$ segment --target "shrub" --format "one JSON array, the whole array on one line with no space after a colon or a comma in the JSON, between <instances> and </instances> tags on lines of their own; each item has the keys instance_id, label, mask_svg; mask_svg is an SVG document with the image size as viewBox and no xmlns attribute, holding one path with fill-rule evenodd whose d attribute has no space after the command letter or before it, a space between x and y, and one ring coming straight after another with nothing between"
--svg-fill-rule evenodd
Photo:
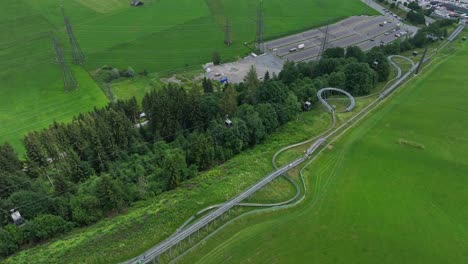
<instances>
[{"instance_id":1,"label":"shrub","mask_svg":"<svg viewBox=\"0 0 468 264\"><path fill-rule=\"evenodd\" d=\"M134 68L128 67L126 71L124 72L124 76L127 77L134 77L135 75L135 71L132 69Z\"/></svg>"},{"instance_id":2,"label":"shrub","mask_svg":"<svg viewBox=\"0 0 468 264\"><path fill-rule=\"evenodd\" d=\"M112 79L116 79L120 78L120 74L118 69L114 68L111 70L111 75Z\"/></svg>"},{"instance_id":3,"label":"shrub","mask_svg":"<svg viewBox=\"0 0 468 264\"><path fill-rule=\"evenodd\" d=\"M4 257L9 255L16 251L18 248L18 244L16 243L14 238L12 234L11 234L7 231L3 229L0 229L0 256Z\"/></svg>"},{"instance_id":4,"label":"shrub","mask_svg":"<svg viewBox=\"0 0 468 264\"><path fill-rule=\"evenodd\" d=\"M62 234L67 232L71 230L73 226L73 224L63 219L62 217L53 215L40 215L33 220L29 221L24 228L25 239L30 242L36 242L44 240L52 237L58 234Z\"/></svg>"},{"instance_id":5,"label":"shrub","mask_svg":"<svg viewBox=\"0 0 468 264\"><path fill-rule=\"evenodd\" d=\"M219 52L214 52L212 55L212 61L214 65L219 65L221 62L221 57Z\"/></svg>"}]
</instances>

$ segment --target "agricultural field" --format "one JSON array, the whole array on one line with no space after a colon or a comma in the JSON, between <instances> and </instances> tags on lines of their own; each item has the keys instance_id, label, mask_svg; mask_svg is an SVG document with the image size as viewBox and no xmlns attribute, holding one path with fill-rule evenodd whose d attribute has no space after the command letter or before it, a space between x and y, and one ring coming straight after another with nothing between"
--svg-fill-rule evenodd
<instances>
[{"instance_id":1,"label":"agricultural field","mask_svg":"<svg viewBox=\"0 0 468 264\"><path fill-rule=\"evenodd\" d=\"M65 93L63 86L61 73L55 61L53 49L48 31L56 29L47 20L24 1L3 1L0 6L0 142L8 141L21 153L23 148L21 142L22 136L29 131L46 127L54 121L66 121L78 113L92 110L93 106L102 106L108 101L104 95L86 71L80 67L71 67L80 86L77 92Z\"/></svg>"},{"instance_id":2,"label":"agricultural field","mask_svg":"<svg viewBox=\"0 0 468 264\"><path fill-rule=\"evenodd\" d=\"M181 263L375 263L378 258L378 263L468 263L468 257L468 212L466 187L468 183L468 140L465 135L468 128L468 109L464 98L468 95L467 78L464 70L468 65L468 46L464 45L458 52L442 59L436 59L419 76L403 87L382 106L345 136L330 146L305 171L309 191L304 201L295 208L246 216L234 222L186 256Z\"/></svg>"},{"instance_id":3,"label":"agricultural field","mask_svg":"<svg viewBox=\"0 0 468 264\"><path fill-rule=\"evenodd\" d=\"M0 8L0 142L9 141L22 154L21 138L29 131L44 128L54 121L68 121L75 115L106 104L107 99L88 73L104 65L110 65L121 68L132 67L137 71L147 70L163 75L176 71L197 70L201 64L210 61L213 51L220 51L223 60L230 60L250 52L243 42L252 42L255 36L255 18L257 4L250 0L146 0L144 6L136 8L129 5L129 0L109 0L105 1L79 0L64 1L65 12L69 17L77 39L87 58L87 63L82 67L73 67L73 71L80 85L79 90L71 93L64 92L60 73L50 39L50 32L54 32L60 41L70 62L70 50L66 36L59 1L53 0L2 1ZM288 1L274 0L265 2L265 33L268 38L284 35L338 20L350 16L368 12L361 1L321 0L298 0ZM141 82L127 85L128 91L117 88L117 97L126 98L135 95L140 98L149 86ZM224 23L227 17L231 19L233 44L230 48L224 46Z\"/></svg>"}]
</instances>

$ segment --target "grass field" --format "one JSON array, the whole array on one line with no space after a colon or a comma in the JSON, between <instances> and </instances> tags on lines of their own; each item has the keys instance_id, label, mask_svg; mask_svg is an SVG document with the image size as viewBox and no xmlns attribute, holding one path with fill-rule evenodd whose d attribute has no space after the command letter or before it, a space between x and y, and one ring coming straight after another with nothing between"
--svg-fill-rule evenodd
<instances>
[{"instance_id":1,"label":"grass field","mask_svg":"<svg viewBox=\"0 0 468 264\"><path fill-rule=\"evenodd\" d=\"M55 61L52 45L48 31L58 29L53 25L25 1L3 1L0 5L0 136L0 143L7 141L13 144L20 154L23 150L21 142L22 136L29 131L46 127L54 121L68 121L73 116L81 112L92 110L93 106L102 106L106 104L107 99L86 71L80 67L71 67L80 85L79 90L69 93L65 93L63 86L61 73Z\"/></svg>"},{"instance_id":2,"label":"grass field","mask_svg":"<svg viewBox=\"0 0 468 264\"><path fill-rule=\"evenodd\" d=\"M468 127L468 109L464 98L468 95L467 77L464 72L468 59L468 47L464 47L460 51L435 65L409 84L363 122L321 155L306 171L310 191L304 203L292 209L244 217L230 225L185 258L183 263L459 263L468 263L468 193L466 187L468 183L468 139L465 134Z\"/></svg>"},{"instance_id":3,"label":"grass field","mask_svg":"<svg viewBox=\"0 0 468 264\"><path fill-rule=\"evenodd\" d=\"M64 47L69 62L70 50L64 29L59 0L20 0L16 1L2 1L0 7L0 142L10 141L18 151L23 152L20 141L26 132L48 126L53 120L62 121L70 120L73 115L90 110L94 106L103 106L107 100L98 87L86 73L104 65L111 65L122 68L130 66L139 71L144 69L164 75L174 71L192 70L211 60L211 54L215 51L221 52L223 59L228 60L245 54L249 51L242 43L254 41L255 27L256 1L248 0L146 0L144 6L136 8L129 5L129 0L108 0L104 1L82 0L64 1L65 11L69 17L79 43L87 58L84 68L73 67L81 90L70 94L64 93L61 81L61 74L56 64L50 39L49 32L54 31ZM330 19L334 21L364 12L362 1L320 0L295 0L289 1L273 0L265 2L265 35L269 38L294 32L322 24ZM115 88L118 98L127 98L133 96L142 97L149 86L139 81ZM230 48L223 45L224 36L223 29L226 17L231 18L233 44Z\"/></svg>"},{"instance_id":4,"label":"grass field","mask_svg":"<svg viewBox=\"0 0 468 264\"><path fill-rule=\"evenodd\" d=\"M134 95L139 103L140 103L145 94L153 89L159 89L163 87L163 83L159 80L159 76L154 77L142 76L138 76L134 78L128 78L114 82L110 83L112 93L116 99L131 99Z\"/></svg>"}]
</instances>

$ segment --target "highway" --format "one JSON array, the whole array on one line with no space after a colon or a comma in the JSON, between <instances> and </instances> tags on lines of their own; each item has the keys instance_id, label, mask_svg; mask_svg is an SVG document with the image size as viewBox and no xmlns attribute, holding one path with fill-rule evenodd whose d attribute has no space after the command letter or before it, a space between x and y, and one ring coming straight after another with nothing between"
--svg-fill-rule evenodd
<instances>
[{"instance_id":1,"label":"highway","mask_svg":"<svg viewBox=\"0 0 468 264\"><path fill-rule=\"evenodd\" d=\"M374 9L380 13L384 15L388 14L382 9L386 8L377 3L373 0L362 0L362 2L363 2ZM402 4L400 4L399 7L401 9L405 11L405 12L409 12L410 10L410 9ZM426 22L430 23L434 23L435 21L434 19L426 16L425 17Z\"/></svg>"},{"instance_id":2,"label":"highway","mask_svg":"<svg viewBox=\"0 0 468 264\"><path fill-rule=\"evenodd\" d=\"M322 47L325 36L325 33L328 29L328 47L346 47L355 45L359 46L364 50L368 50L383 43L388 43L398 38L395 35L399 22L392 17L379 16L373 17L359 16L361 17L352 17L327 26L282 38L265 43L266 46L271 53L279 57L283 60L296 61L307 61L316 59L319 55ZM305 46L299 50L298 46L300 44ZM290 50L296 49L295 52Z\"/></svg>"}]
</instances>

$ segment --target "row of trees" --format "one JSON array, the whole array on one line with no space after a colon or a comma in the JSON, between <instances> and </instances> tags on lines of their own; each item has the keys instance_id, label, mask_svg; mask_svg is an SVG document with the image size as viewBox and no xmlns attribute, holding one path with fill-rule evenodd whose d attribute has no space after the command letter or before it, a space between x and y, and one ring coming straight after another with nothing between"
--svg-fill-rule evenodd
<instances>
[{"instance_id":1,"label":"row of trees","mask_svg":"<svg viewBox=\"0 0 468 264\"><path fill-rule=\"evenodd\" d=\"M219 86L207 79L189 89L172 85L152 91L145 95L140 106L135 99L110 103L107 107L77 116L72 122L66 124L54 123L47 129L30 133L24 139L26 159L20 161L10 144L0 145L0 208L5 212L12 208L19 208L22 214L28 221L25 228L19 229L11 225L8 213L2 213L0 233L0 255L6 256L19 248L22 244L37 242L68 231L73 227L89 225L112 213L121 211L135 201L146 199L175 188L183 181L192 178L200 171L206 170L261 142L279 127L295 117L307 99L314 104L317 90L324 87L341 87L356 95L368 94L378 82L387 80L390 72L386 56L408 50L426 42L419 43L417 34L415 38L375 48L366 54L357 47L328 49L320 62L298 63L287 63L279 76L266 74L261 82L253 67L241 84ZM419 36L430 34L446 34L443 29L445 21L425 29ZM137 126L141 110L147 114L148 125L144 127ZM225 116L229 116L233 124L229 129L224 123Z\"/></svg>"},{"instance_id":2,"label":"row of trees","mask_svg":"<svg viewBox=\"0 0 468 264\"><path fill-rule=\"evenodd\" d=\"M410 2L405 2L402 4L410 9L411 9L406 15L406 20L415 25L418 25L425 24L425 15L430 15L431 11L430 9L426 11L422 9L419 5L417 1L414 1ZM401 1L397 1L395 0L391 1L383 0L378 0L378 2L382 3L388 6L392 9L397 9L402 3Z\"/></svg>"},{"instance_id":3,"label":"row of trees","mask_svg":"<svg viewBox=\"0 0 468 264\"><path fill-rule=\"evenodd\" d=\"M291 84L301 78L296 77L303 76L308 78L320 87L328 86L342 88L355 95L368 95L378 82L387 80L390 73L390 67L384 51L379 48L374 49L365 54L359 47L348 47L346 50L339 47L326 50L323 59L316 63L297 63L299 64L290 63L286 64L282 72L280 73L279 78L285 82ZM303 97L311 96L309 94L303 95L299 92Z\"/></svg>"}]
</instances>

